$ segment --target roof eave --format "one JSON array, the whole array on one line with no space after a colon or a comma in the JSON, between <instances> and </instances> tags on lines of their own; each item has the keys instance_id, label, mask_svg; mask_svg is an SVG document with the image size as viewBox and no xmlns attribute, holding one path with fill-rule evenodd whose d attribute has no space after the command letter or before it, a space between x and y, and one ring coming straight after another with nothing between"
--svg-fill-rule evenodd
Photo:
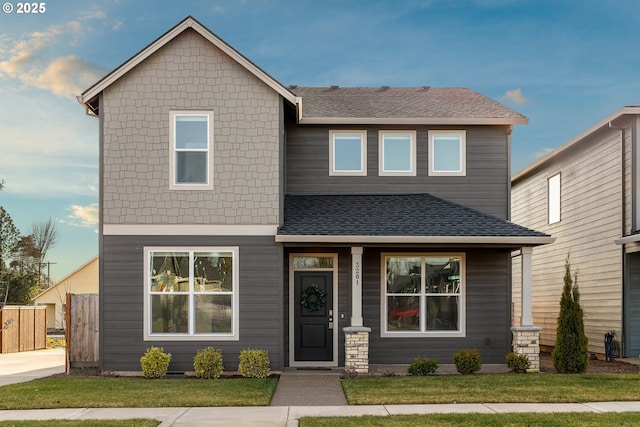
<instances>
[{"instance_id":1,"label":"roof eave","mask_svg":"<svg viewBox=\"0 0 640 427\"><path fill-rule=\"evenodd\" d=\"M416 125L525 125L529 123L527 117L507 118L472 118L432 117L394 118L357 118L335 117L300 117L299 124L318 124L341 125L358 125L381 124Z\"/></svg>"},{"instance_id":2,"label":"roof eave","mask_svg":"<svg viewBox=\"0 0 640 427\"><path fill-rule=\"evenodd\" d=\"M549 236L380 236L364 235L360 236L356 235L276 235L275 240L279 243L361 243L384 244L392 243L397 244L407 243L432 244L483 244L517 246L538 246L553 243L556 238Z\"/></svg>"},{"instance_id":3,"label":"roof eave","mask_svg":"<svg viewBox=\"0 0 640 427\"><path fill-rule=\"evenodd\" d=\"M292 104L296 105L296 96L286 88L249 60L225 42L214 34L192 17L189 16L170 30L161 36L137 54L128 60L119 67L107 75L77 97L78 101L85 107L105 89L161 48L181 33L190 28L194 30L261 80Z\"/></svg>"},{"instance_id":4,"label":"roof eave","mask_svg":"<svg viewBox=\"0 0 640 427\"><path fill-rule=\"evenodd\" d=\"M580 142L602 128L606 126L608 127L610 123L625 115L636 114L640 114L640 106L625 106L602 120L583 132L573 138L561 146L555 149L537 161L531 164L520 171L513 175L511 181L514 183L523 178L532 172L542 167L548 162Z\"/></svg>"}]
</instances>

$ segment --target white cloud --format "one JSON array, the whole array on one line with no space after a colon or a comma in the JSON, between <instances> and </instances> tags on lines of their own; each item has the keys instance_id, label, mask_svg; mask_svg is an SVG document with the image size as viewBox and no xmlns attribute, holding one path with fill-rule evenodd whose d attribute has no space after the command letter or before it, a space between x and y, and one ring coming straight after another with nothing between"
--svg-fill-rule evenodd
<instances>
[{"instance_id":1,"label":"white cloud","mask_svg":"<svg viewBox=\"0 0 640 427\"><path fill-rule=\"evenodd\" d=\"M543 148L542 150L535 152L532 156L533 158L537 160L543 158L555 150L552 148Z\"/></svg>"},{"instance_id":2,"label":"white cloud","mask_svg":"<svg viewBox=\"0 0 640 427\"><path fill-rule=\"evenodd\" d=\"M122 21L116 21L112 26L112 30L114 30L115 31L120 29L124 24Z\"/></svg>"},{"instance_id":3,"label":"white cloud","mask_svg":"<svg viewBox=\"0 0 640 427\"><path fill-rule=\"evenodd\" d=\"M76 205L71 205L69 209L73 212L68 216L70 221L66 223L75 226L90 228L97 226L98 222L98 203L94 203L86 206Z\"/></svg>"},{"instance_id":4,"label":"white cloud","mask_svg":"<svg viewBox=\"0 0 640 427\"><path fill-rule=\"evenodd\" d=\"M100 76L99 69L84 60L74 55L52 57L49 53L53 46L58 47L62 44L73 46L77 44L80 36L86 31L82 22L76 20L60 25L54 25L43 31L39 31L28 34L21 40L14 42L13 46L0 52L0 79L5 78L17 79L27 87L33 87L51 92L59 96L72 98L80 92L82 88L97 80Z\"/></svg>"},{"instance_id":5,"label":"white cloud","mask_svg":"<svg viewBox=\"0 0 640 427\"><path fill-rule=\"evenodd\" d=\"M522 93L521 89L517 88L519 89L515 89L509 90L502 96L502 99L510 101L516 104L517 105L521 105L525 104L529 102L529 99L523 96Z\"/></svg>"}]
</instances>

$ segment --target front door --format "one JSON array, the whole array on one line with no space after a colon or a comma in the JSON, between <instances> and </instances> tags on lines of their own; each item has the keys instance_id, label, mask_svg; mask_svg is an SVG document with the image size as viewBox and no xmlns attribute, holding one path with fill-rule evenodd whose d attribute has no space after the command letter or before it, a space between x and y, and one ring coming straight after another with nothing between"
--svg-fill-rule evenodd
<instances>
[{"instance_id":1,"label":"front door","mask_svg":"<svg viewBox=\"0 0 640 427\"><path fill-rule=\"evenodd\" d=\"M304 362L328 362L333 361L333 271L295 271L294 276L294 323L295 361Z\"/></svg>"}]
</instances>

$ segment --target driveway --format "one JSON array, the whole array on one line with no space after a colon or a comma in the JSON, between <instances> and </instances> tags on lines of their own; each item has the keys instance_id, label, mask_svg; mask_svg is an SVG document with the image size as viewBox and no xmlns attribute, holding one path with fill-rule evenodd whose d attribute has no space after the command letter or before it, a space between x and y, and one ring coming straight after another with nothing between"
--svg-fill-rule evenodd
<instances>
[{"instance_id":1,"label":"driveway","mask_svg":"<svg viewBox=\"0 0 640 427\"><path fill-rule=\"evenodd\" d=\"M39 350L13 353L6 353L0 354L0 386L27 381L52 375L65 372L65 348L56 348L54 349Z\"/></svg>"}]
</instances>

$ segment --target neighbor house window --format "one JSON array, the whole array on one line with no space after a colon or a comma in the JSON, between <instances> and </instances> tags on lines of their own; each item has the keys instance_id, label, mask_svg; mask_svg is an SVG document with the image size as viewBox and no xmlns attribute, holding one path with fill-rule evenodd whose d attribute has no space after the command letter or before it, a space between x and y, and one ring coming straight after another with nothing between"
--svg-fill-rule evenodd
<instances>
[{"instance_id":1,"label":"neighbor house window","mask_svg":"<svg viewBox=\"0 0 640 427\"><path fill-rule=\"evenodd\" d=\"M416 176L416 131L379 131L379 176Z\"/></svg>"},{"instance_id":2,"label":"neighbor house window","mask_svg":"<svg viewBox=\"0 0 640 427\"><path fill-rule=\"evenodd\" d=\"M213 151L212 146L213 134L212 130L213 118L213 113L205 111L174 111L170 113L171 119L170 133L171 137L171 152L170 163L171 177L170 188L175 189L213 189L212 177Z\"/></svg>"},{"instance_id":3,"label":"neighbor house window","mask_svg":"<svg viewBox=\"0 0 640 427\"><path fill-rule=\"evenodd\" d=\"M429 131L429 175L436 176L466 176L466 131Z\"/></svg>"},{"instance_id":4,"label":"neighbor house window","mask_svg":"<svg viewBox=\"0 0 640 427\"><path fill-rule=\"evenodd\" d=\"M329 135L330 137L330 175L339 176L366 176L367 172L366 165L367 160L366 139L366 131L330 131Z\"/></svg>"},{"instance_id":5,"label":"neighbor house window","mask_svg":"<svg viewBox=\"0 0 640 427\"><path fill-rule=\"evenodd\" d=\"M145 301L144 306L145 340L192 340L197 339L238 340L238 247L229 248L145 248Z\"/></svg>"},{"instance_id":6,"label":"neighbor house window","mask_svg":"<svg viewBox=\"0 0 640 427\"><path fill-rule=\"evenodd\" d=\"M463 254L382 254L382 279L381 324L382 336L393 337L433 336L446 337L464 336L464 306L465 267Z\"/></svg>"},{"instance_id":7,"label":"neighbor house window","mask_svg":"<svg viewBox=\"0 0 640 427\"><path fill-rule=\"evenodd\" d=\"M561 217L561 211L560 213L561 203L561 177L560 173L548 178L548 223L552 224L560 221Z\"/></svg>"}]
</instances>

